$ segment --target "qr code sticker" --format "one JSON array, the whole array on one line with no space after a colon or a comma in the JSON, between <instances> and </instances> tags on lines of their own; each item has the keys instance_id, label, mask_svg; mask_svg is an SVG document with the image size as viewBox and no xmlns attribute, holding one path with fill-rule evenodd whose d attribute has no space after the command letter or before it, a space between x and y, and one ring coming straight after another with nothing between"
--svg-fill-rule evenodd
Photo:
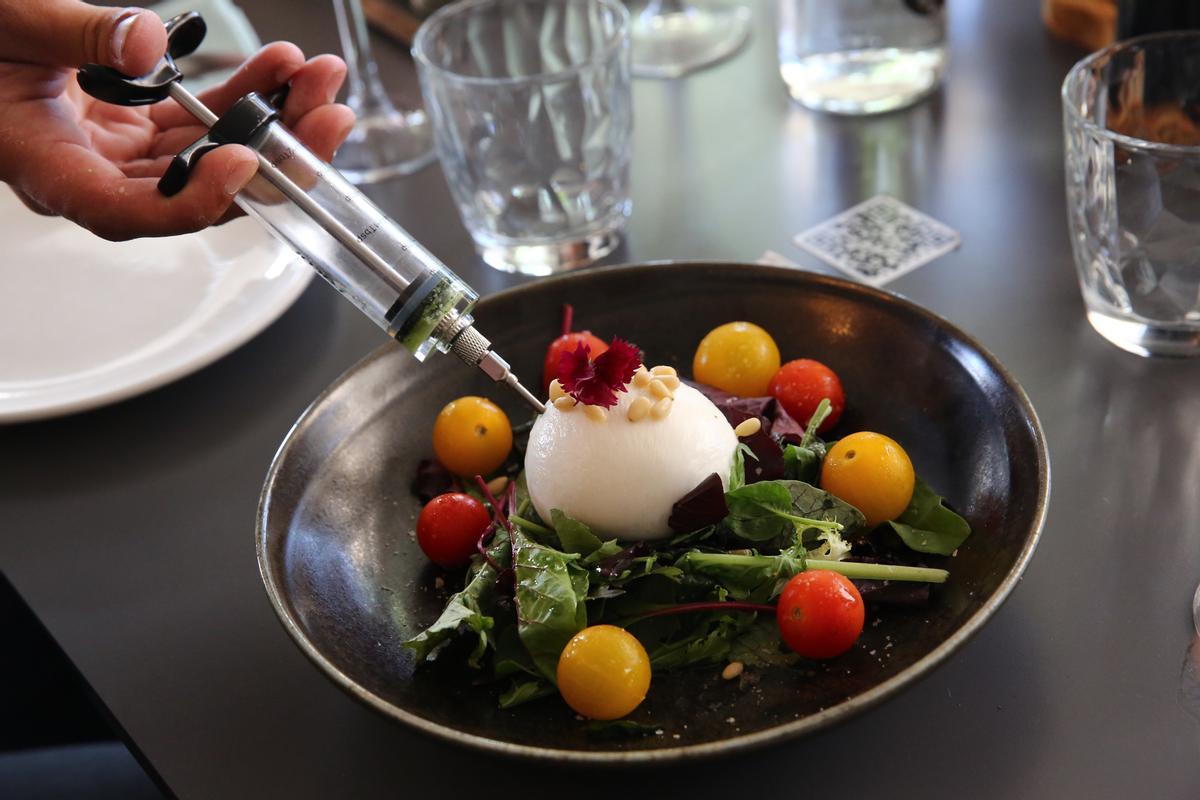
<instances>
[{"instance_id":1,"label":"qr code sticker","mask_svg":"<svg viewBox=\"0 0 1200 800\"><path fill-rule=\"evenodd\" d=\"M890 196L878 195L796 236L797 244L848 275L872 286L881 286L957 248L961 239L956 231Z\"/></svg>"}]
</instances>

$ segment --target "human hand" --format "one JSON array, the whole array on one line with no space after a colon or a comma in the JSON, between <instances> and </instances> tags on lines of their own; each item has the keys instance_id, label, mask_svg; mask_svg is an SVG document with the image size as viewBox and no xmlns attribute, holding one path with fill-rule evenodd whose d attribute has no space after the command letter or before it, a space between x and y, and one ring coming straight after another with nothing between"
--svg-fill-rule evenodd
<instances>
[{"instance_id":1,"label":"human hand","mask_svg":"<svg viewBox=\"0 0 1200 800\"><path fill-rule=\"evenodd\" d=\"M197 230L237 214L231 200L255 174L258 157L243 145L223 145L201 159L183 190L171 198L162 196L155 186L173 155L204 134L205 128L171 99L144 107L120 107L95 100L80 90L73 67L96 62L134 76L144 74L161 58L167 43L162 21L150 10L97 8L74 0L0 0L0 175L29 206L40 213L59 214L110 240L169 235ZM347 71L342 59L328 54L307 60L295 45L274 42L249 59L229 80L199 96L218 115L248 91L269 92L288 82L291 86L281 120L320 157L328 161L353 126L354 113L333 101Z\"/></svg>"}]
</instances>

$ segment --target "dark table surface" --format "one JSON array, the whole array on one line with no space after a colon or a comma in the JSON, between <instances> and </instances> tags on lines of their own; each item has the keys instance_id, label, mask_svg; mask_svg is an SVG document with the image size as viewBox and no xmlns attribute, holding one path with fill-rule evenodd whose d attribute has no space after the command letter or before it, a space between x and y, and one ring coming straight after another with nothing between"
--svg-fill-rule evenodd
<instances>
[{"instance_id":1,"label":"dark table surface","mask_svg":"<svg viewBox=\"0 0 1200 800\"><path fill-rule=\"evenodd\" d=\"M964 327L994 352L1026 387L1048 433L1054 478L1049 518L1039 551L1014 595L981 634L934 674L883 706L827 732L731 760L633 771L562 769L503 761L426 739L351 701L305 660L275 620L257 575L252 534L256 500L269 460L293 421L324 386L381 342L377 329L318 282L268 331L218 363L163 389L112 407L53 421L0 429L0 566L170 789L185 798L455 796L474 790L495 796L658 794L732 797L838 789L843 797L1200 797L1200 694L1192 680L1190 600L1200 573L1200 363L1142 359L1113 349L1089 328L1082 312L1066 233L1058 86L1078 52L1045 36L1035 1L950 3L952 63L941 94L908 111L869 119L836 119L808 112L789 102L776 73L772 25L762 6L750 48L727 63L679 82L637 82L632 215L620 261L694 257L753 260L769 247L812 269L820 266L789 243L793 234L875 193L893 194L961 231L962 248L890 286ZM397 218L485 294L516 282L477 261L436 167L372 192ZM321 0L246 0L243 4L264 38L290 38L311 51L337 50L330 4ZM386 78L399 93L415 91L411 64L397 47L380 47Z\"/></svg>"}]
</instances>

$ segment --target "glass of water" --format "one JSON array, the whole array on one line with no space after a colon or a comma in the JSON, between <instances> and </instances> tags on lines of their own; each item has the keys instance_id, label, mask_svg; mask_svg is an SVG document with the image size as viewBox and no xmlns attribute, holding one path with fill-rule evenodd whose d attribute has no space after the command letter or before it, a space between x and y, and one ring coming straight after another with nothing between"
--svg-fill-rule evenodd
<instances>
[{"instance_id":1,"label":"glass of water","mask_svg":"<svg viewBox=\"0 0 1200 800\"><path fill-rule=\"evenodd\" d=\"M540 275L591 262L614 250L631 209L628 193L632 124L628 12L617 0L464 0L441 9L421 26L413 48L426 102L434 127L435 145L451 191L480 254L487 263L502 270Z\"/></svg>"},{"instance_id":2,"label":"glass of water","mask_svg":"<svg viewBox=\"0 0 1200 800\"><path fill-rule=\"evenodd\" d=\"M714 0L704 0L699 4L686 0L646 0L632 22L633 71L635 76L651 78L679 78L691 72L709 67L736 53L746 41L750 33L751 17L749 8L739 4L728 5Z\"/></svg>"},{"instance_id":3,"label":"glass of water","mask_svg":"<svg viewBox=\"0 0 1200 800\"><path fill-rule=\"evenodd\" d=\"M804 106L822 111L845 114L869 114L887 112L913 104L937 88L946 64L944 0L778 0L778 50L780 73L791 95Z\"/></svg>"},{"instance_id":4,"label":"glass of water","mask_svg":"<svg viewBox=\"0 0 1200 800\"><path fill-rule=\"evenodd\" d=\"M1154 34L1117 43L1082 60L1070 71L1062 86L1068 210L1074 257L1089 321L1102 336L1123 349L1141 355L1200 355L1200 32Z\"/></svg>"}]
</instances>

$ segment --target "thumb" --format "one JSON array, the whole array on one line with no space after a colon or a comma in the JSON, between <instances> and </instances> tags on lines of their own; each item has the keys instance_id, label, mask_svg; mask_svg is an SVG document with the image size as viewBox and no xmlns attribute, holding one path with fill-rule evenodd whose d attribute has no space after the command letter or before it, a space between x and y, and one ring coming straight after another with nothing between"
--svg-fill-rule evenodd
<instances>
[{"instance_id":1,"label":"thumb","mask_svg":"<svg viewBox=\"0 0 1200 800\"><path fill-rule=\"evenodd\" d=\"M45 0L41 2L0 3L0 26L0 60L34 63L51 66L78 67L88 63L98 63L135 76L147 73L165 52L167 42L165 29L161 20L154 12L137 8L104 8L73 0Z\"/></svg>"}]
</instances>

